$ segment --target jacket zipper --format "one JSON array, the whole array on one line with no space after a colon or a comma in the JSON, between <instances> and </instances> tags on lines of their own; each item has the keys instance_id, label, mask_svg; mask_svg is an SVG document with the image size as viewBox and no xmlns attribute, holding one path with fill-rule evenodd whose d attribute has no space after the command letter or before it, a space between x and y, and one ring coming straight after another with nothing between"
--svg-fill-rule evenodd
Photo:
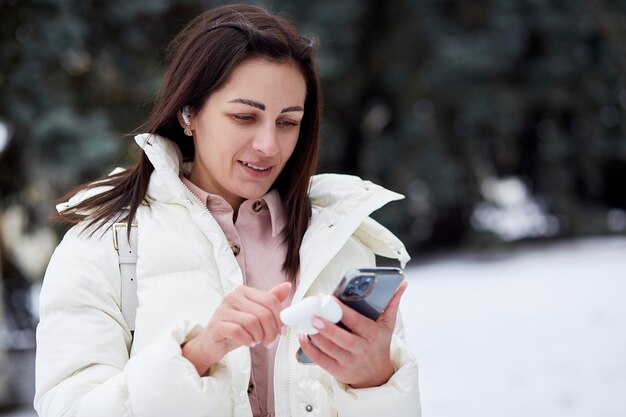
<instances>
[{"instance_id":1,"label":"jacket zipper","mask_svg":"<svg viewBox=\"0 0 626 417\"><path fill-rule=\"evenodd\" d=\"M195 201L202 207L200 208L206 211L206 212L210 214L210 211L207 206L206 203L202 202L187 186L184 182L181 181L184 187L187 191L188 193L193 199ZM222 294L225 295L225 291L223 286L220 281L220 283L222 290ZM232 390L234 395L234 387L231 387L231 392ZM188 200L192 205L194 205L192 201ZM231 377L232 375L232 367L231 369Z\"/></svg>"},{"instance_id":2,"label":"jacket zipper","mask_svg":"<svg viewBox=\"0 0 626 417\"><path fill-rule=\"evenodd\" d=\"M292 339L291 334L294 330L291 328L289 328L287 344L287 373L288 371L287 380L287 404L288 416L293 416L292 409L292 393L293 389L292 372L292 366L290 360L289 362L289 357L292 351L291 347Z\"/></svg>"},{"instance_id":3,"label":"jacket zipper","mask_svg":"<svg viewBox=\"0 0 626 417\"><path fill-rule=\"evenodd\" d=\"M196 202L198 202L207 212L211 212L208 210L208 206L207 208L206 203L204 203L190 190L185 183L181 181L184 187Z\"/></svg>"}]
</instances>

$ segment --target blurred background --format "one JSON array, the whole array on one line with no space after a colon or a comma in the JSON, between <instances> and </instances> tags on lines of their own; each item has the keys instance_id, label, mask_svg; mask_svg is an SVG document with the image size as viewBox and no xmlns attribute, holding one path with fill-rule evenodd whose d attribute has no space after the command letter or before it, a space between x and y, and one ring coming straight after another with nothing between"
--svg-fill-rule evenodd
<instances>
[{"instance_id":1,"label":"blurred background","mask_svg":"<svg viewBox=\"0 0 626 417\"><path fill-rule=\"evenodd\" d=\"M407 196L374 215L403 239L413 258L409 271L411 286L405 314L409 339L421 361L424 416L626 416L626 331L626 118L626 1L608 0L334 0L278 0L259 3L291 16L304 34L315 34L321 42L319 57L325 100L320 171L358 174ZM49 258L65 229L47 220L54 210L54 200L71 188L133 162L137 148L127 135L144 121L165 68L164 49L171 38L196 14L223 1L128 0L0 0L0 271L3 306L0 327L0 414L31 416L34 334L37 317L37 293ZM541 355L542 367L526 353ZM593 396L601 388L614 396ZM596 343L580 345L581 337Z\"/></svg>"}]
</instances>

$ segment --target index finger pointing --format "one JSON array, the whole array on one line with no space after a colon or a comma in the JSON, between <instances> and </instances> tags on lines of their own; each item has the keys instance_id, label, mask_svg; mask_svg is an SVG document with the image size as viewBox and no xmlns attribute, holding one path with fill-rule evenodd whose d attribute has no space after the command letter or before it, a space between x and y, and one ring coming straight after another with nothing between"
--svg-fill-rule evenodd
<instances>
[{"instance_id":1,"label":"index finger pointing","mask_svg":"<svg viewBox=\"0 0 626 417\"><path fill-rule=\"evenodd\" d=\"M279 314L281 310L281 304L279 299L276 295L253 288L249 288L251 289L245 293L245 297L249 300L271 311L274 320L278 329L282 328L282 322L280 321Z\"/></svg>"}]
</instances>

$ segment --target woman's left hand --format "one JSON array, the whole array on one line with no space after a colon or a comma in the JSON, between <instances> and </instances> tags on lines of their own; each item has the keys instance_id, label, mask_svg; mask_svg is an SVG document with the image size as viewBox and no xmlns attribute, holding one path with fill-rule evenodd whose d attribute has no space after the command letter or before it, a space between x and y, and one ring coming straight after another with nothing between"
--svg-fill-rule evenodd
<instances>
[{"instance_id":1,"label":"woman's left hand","mask_svg":"<svg viewBox=\"0 0 626 417\"><path fill-rule=\"evenodd\" d=\"M404 281L400 285L384 312L374 321L358 313L344 304L339 302L343 312L342 322L353 332L349 332L334 324L316 316L312 321L313 326L318 330L318 334L308 336L300 334L299 339L302 350L308 357L331 374L339 381L355 388L363 388L379 386L387 382L394 372L394 368L390 356L390 344L396 321L397 313L401 298L409 282Z\"/></svg>"}]
</instances>

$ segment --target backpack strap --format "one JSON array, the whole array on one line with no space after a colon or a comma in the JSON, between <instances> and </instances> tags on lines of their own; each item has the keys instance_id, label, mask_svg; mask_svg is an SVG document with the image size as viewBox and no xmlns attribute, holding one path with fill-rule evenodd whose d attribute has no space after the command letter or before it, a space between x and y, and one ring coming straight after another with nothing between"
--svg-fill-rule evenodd
<instances>
[{"instance_id":1,"label":"backpack strap","mask_svg":"<svg viewBox=\"0 0 626 417\"><path fill-rule=\"evenodd\" d=\"M130 236L129 240L127 233L127 223L115 223L113 226L113 238L114 246L118 253L119 264L121 280L121 307L123 316L132 333L134 335L136 310L138 306L136 267L138 257L137 253L138 231L138 226L135 222L131 225Z\"/></svg>"}]
</instances>

